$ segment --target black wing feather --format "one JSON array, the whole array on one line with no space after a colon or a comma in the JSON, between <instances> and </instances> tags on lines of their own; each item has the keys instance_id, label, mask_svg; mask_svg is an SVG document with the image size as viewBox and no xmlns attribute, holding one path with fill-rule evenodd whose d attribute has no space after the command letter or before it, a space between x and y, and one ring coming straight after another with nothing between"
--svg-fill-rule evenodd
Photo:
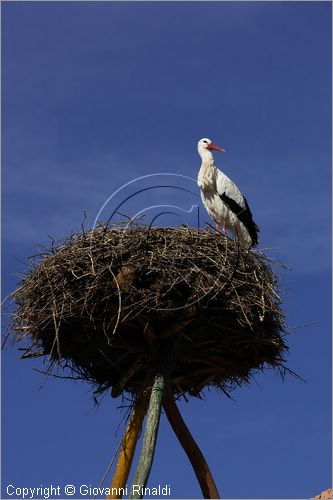
<instances>
[{"instance_id":1,"label":"black wing feather","mask_svg":"<svg viewBox=\"0 0 333 500\"><path fill-rule=\"evenodd\" d=\"M259 229L253 220L253 217L247 201L245 197L243 197L244 202L246 207L243 207L237 203L234 199L230 198L225 192L219 196L221 199L228 207L238 218L241 221L248 231L252 241L252 245L258 244L258 235Z\"/></svg>"}]
</instances>

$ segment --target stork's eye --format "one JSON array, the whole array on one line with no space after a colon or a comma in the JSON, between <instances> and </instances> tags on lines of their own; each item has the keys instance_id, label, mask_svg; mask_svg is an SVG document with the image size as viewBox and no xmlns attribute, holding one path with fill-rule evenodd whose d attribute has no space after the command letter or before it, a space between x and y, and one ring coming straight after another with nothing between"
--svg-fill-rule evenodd
<instances>
[{"instance_id":1,"label":"stork's eye","mask_svg":"<svg viewBox=\"0 0 333 500\"><path fill-rule=\"evenodd\" d=\"M203 142L207 144L208 142L209 141L203 140Z\"/></svg>"}]
</instances>

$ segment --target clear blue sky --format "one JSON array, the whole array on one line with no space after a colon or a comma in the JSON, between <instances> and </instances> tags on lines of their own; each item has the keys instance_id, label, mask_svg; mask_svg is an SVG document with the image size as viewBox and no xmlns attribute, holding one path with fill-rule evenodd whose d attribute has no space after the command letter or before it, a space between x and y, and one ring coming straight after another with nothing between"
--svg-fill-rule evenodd
<instances>
[{"instance_id":1,"label":"clear blue sky","mask_svg":"<svg viewBox=\"0 0 333 500\"><path fill-rule=\"evenodd\" d=\"M331 454L331 326L330 322L331 184L331 10L330 2L247 2L109 2L2 2L2 53L3 281L4 295L16 288L17 273L25 269L24 261L37 250L34 245L48 243L48 235L59 239L80 227L85 210L90 226L104 201L119 187L138 176L162 172L179 173L196 179L200 163L195 143L206 135L227 151L216 158L219 166L239 185L247 197L261 232L260 248L275 248L267 253L291 268L281 275L284 305L291 331L288 365L306 380L306 384L289 377L282 383L272 372L257 377L252 385L233 392L233 402L211 390L203 401L181 402L180 409L209 462L223 498L307 498L330 486ZM97 486L120 438L121 401L106 397L97 412L94 408L88 385L53 379L45 381L33 368L43 368L41 360L19 361L17 349L5 349L2 358L2 497L8 497L5 490L7 484L30 487L71 484ZM170 483L173 498L200 497L200 492L190 466L163 416L150 485ZM145 200L132 200L131 209L163 200L171 204L181 202L178 191L145 193Z\"/></svg>"}]
</instances>

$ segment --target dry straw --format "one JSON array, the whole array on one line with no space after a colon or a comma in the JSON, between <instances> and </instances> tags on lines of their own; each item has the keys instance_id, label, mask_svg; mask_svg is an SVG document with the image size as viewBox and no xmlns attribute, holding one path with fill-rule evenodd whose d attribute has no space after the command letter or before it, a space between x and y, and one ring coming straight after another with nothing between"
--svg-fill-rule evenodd
<instances>
[{"instance_id":1,"label":"dry straw","mask_svg":"<svg viewBox=\"0 0 333 500\"><path fill-rule=\"evenodd\" d=\"M205 387L213 386L227 393L236 386L251 380L251 376L259 370L271 367L282 370L287 347L284 341L284 319L277 290L277 279L267 258L259 251L248 251L232 240L214 236L208 227L199 231L188 227L174 228L148 228L133 222L115 226L102 224L92 230L73 235L65 242L53 246L32 259L32 266L13 295L17 306L12 318L12 330L17 341L24 344L24 357L46 356L47 373L59 374L58 367L70 371L70 376L92 382L97 395L109 390L114 397L124 393L136 397L156 374L164 373L172 394L198 396Z\"/></svg>"}]
</instances>

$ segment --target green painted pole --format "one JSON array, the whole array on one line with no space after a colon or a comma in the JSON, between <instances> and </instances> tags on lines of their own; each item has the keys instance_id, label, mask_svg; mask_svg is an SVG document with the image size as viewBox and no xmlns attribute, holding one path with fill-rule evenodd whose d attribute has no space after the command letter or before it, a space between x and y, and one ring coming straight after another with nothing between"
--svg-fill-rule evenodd
<instances>
[{"instance_id":1,"label":"green painted pole","mask_svg":"<svg viewBox=\"0 0 333 500\"><path fill-rule=\"evenodd\" d=\"M131 489L129 498L134 499L141 499L144 495L144 489L147 484L153 461L160 418L162 406L165 381L163 375L157 375L155 378L151 393L149 405L147 413L145 430L143 439L143 443L141 453Z\"/></svg>"}]
</instances>

